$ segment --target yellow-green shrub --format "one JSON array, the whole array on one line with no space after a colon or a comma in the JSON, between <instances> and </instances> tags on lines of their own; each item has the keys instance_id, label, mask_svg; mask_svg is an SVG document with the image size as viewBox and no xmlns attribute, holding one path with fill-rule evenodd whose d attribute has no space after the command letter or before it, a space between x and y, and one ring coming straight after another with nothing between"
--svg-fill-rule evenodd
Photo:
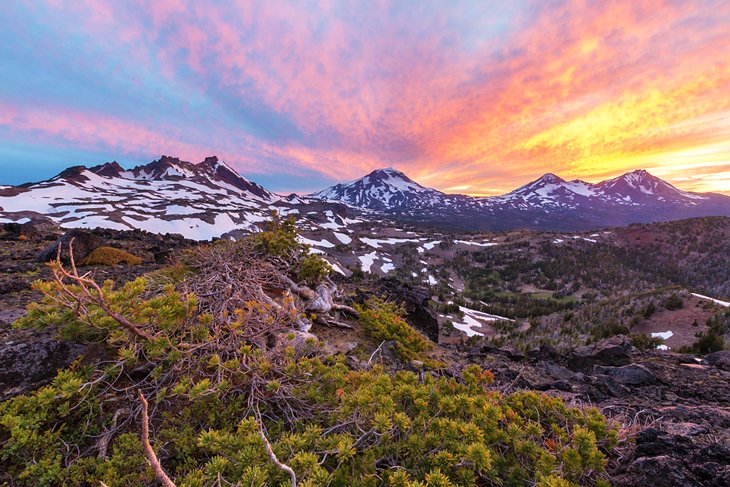
<instances>
[{"instance_id":1,"label":"yellow-green shrub","mask_svg":"<svg viewBox=\"0 0 730 487\"><path fill-rule=\"evenodd\" d=\"M396 304L376 297L368 299L364 306L359 306L360 318L360 323L368 334L377 340L390 341L396 342L396 352L404 359L410 360L414 358L420 353L432 349L434 344L416 330L411 327L401 316L405 311Z\"/></svg>"},{"instance_id":2,"label":"yellow-green shrub","mask_svg":"<svg viewBox=\"0 0 730 487\"><path fill-rule=\"evenodd\" d=\"M142 263L143 259L123 250L104 246L95 249L85 258L78 265L86 265L93 266L97 265L112 266L123 264L138 265Z\"/></svg>"}]
</instances>

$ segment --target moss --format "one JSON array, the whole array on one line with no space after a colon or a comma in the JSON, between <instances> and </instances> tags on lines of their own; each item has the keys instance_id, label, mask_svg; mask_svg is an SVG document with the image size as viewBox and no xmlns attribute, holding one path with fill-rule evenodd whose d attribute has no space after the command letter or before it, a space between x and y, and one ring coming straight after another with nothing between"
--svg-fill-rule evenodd
<instances>
[{"instance_id":1,"label":"moss","mask_svg":"<svg viewBox=\"0 0 730 487\"><path fill-rule=\"evenodd\" d=\"M95 249L85 258L78 264L87 266L98 265L113 266L122 264L137 265L141 264L143 262L142 258L134 255L123 250L104 246Z\"/></svg>"}]
</instances>

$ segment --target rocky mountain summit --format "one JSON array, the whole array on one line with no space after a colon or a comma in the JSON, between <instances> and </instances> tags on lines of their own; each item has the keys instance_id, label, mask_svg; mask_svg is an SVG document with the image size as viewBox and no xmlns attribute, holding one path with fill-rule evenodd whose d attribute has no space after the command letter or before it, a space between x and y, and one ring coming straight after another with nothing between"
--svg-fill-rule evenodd
<instances>
[{"instance_id":1,"label":"rocky mountain summit","mask_svg":"<svg viewBox=\"0 0 730 487\"><path fill-rule=\"evenodd\" d=\"M403 173L392 168L376 170L357 180L346 183L341 183L311 195L312 197L327 200L339 201L355 207L377 210L391 211L420 209L424 210L440 207L450 196L434 189L424 187L410 179Z\"/></svg>"}]
</instances>

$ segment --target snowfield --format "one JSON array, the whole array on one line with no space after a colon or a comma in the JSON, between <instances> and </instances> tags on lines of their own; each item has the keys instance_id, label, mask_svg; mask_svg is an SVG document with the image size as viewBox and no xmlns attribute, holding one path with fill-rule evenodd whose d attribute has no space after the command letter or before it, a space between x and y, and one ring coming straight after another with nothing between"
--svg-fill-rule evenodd
<instances>
[{"instance_id":1,"label":"snowfield","mask_svg":"<svg viewBox=\"0 0 730 487\"><path fill-rule=\"evenodd\" d=\"M709 300L721 306L726 307L730 307L730 302L720 300L696 293L691 293L692 295L701 299Z\"/></svg>"}]
</instances>

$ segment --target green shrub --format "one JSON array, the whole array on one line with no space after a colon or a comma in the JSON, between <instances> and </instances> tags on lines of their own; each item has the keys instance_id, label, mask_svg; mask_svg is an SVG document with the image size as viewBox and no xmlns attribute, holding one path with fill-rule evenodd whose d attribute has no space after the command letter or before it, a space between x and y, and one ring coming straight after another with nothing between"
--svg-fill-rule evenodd
<instances>
[{"instance_id":1,"label":"green shrub","mask_svg":"<svg viewBox=\"0 0 730 487\"><path fill-rule=\"evenodd\" d=\"M662 343L662 339L658 337L653 337L649 335L645 334L631 334L630 337L633 346L640 350L652 350Z\"/></svg>"},{"instance_id":2,"label":"green shrub","mask_svg":"<svg viewBox=\"0 0 730 487\"><path fill-rule=\"evenodd\" d=\"M331 273L331 266L323 259L317 255L309 254L301 259L298 274L300 279L310 285L314 285L320 282Z\"/></svg>"},{"instance_id":3,"label":"green shrub","mask_svg":"<svg viewBox=\"0 0 730 487\"><path fill-rule=\"evenodd\" d=\"M682 299L678 294L673 294L665 300L664 305L665 309L670 310L677 310L682 308L684 304Z\"/></svg>"},{"instance_id":4,"label":"green shrub","mask_svg":"<svg viewBox=\"0 0 730 487\"><path fill-rule=\"evenodd\" d=\"M648 304L644 310L643 314L644 318L650 318L656 311L656 306L654 302L653 301Z\"/></svg>"},{"instance_id":5,"label":"green shrub","mask_svg":"<svg viewBox=\"0 0 730 487\"><path fill-rule=\"evenodd\" d=\"M254 246L259 250L270 256L281 258L290 259L298 255L304 247L297 241L298 234L293 215L283 220L277 212L273 212L271 220L266 223L264 231L257 233L253 235Z\"/></svg>"},{"instance_id":6,"label":"green shrub","mask_svg":"<svg viewBox=\"0 0 730 487\"><path fill-rule=\"evenodd\" d=\"M364 306L359 306L360 322L366 332L372 337L377 340L396 342L396 351L401 358L408 360L416 358L418 354L433 348L433 344L419 332L412 328L401 316L405 311L396 304L376 297L368 299Z\"/></svg>"},{"instance_id":7,"label":"green shrub","mask_svg":"<svg viewBox=\"0 0 730 487\"><path fill-rule=\"evenodd\" d=\"M122 264L137 265L141 264L144 261L139 257L120 249L103 246L95 249L85 258L79 262L79 265L88 266L114 266Z\"/></svg>"},{"instance_id":8,"label":"green shrub","mask_svg":"<svg viewBox=\"0 0 730 487\"><path fill-rule=\"evenodd\" d=\"M725 341L723 336L717 334L711 328L705 332L701 332L696 335L697 341L689 347L683 347L680 351L687 353L708 354L725 349Z\"/></svg>"},{"instance_id":9,"label":"green shrub","mask_svg":"<svg viewBox=\"0 0 730 487\"><path fill-rule=\"evenodd\" d=\"M459 379L403 372L390 373L379 367L364 371L350 371L341 359L302 359L296 363L291 372L311 377L291 392L309 405L310 419L288 422L268 421L268 435L277 458L294 468L302 485L368 486L373 485L474 485L590 485L600 478L607 462L604 452L615 447L617 434L596 409L568 407L561 399L537 392L517 392L506 396L488 389L494 377L476 365L468 367ZM4 468L17 485L94 485L102 481L112 486L149 484L154 481L134 433L126 431L112 438L108 458L96 457L96 436L110 427L112 407L94 401L95 384L79 389L89 379L73 372L63 372L53 384L29 396L17 397L0 405L0 432L6 440L0 448ZM152 442L164 446L163 466L180 485L209 485L220 477L238 485L279 485L287 478L269 459L258 433L256 419L247 414L247 398L214 394L191 399L161 400ZM70 448L72 462L64 460Z\"/></svg>"}]
</instances>

